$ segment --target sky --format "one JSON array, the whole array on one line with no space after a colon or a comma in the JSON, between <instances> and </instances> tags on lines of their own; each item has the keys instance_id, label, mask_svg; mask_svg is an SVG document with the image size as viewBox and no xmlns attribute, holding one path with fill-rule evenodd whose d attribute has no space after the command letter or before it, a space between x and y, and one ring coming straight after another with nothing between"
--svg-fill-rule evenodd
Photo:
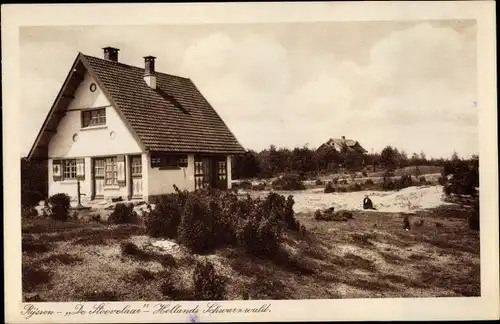
<instances>
[{"instance_id":1,"label":"sky","mask_svg":"<svg viewBox=\"0 0 500 324\"><path fill-rule=\"evenodd\" d=\"M424 152L429 157L450 157L455 150L463 158L479 152L477 100L476 23L473 19L439 21L339 22L252 24L227 24L140 26L24 27L20 29L20 79L29 94L21 98L21 111L24 117L21 138L21 154L27 154L78 52L102 58L102 47L111 46L119 48L119 62L142 67L144 55L156 55L156 70L191 78L245 148L259 151L272 145L291 148L306 145L314 149L329 139L343 136L357 140L369 151L377 152L387 145L395 146L409 154Z\"/></svg>"}]
</instances>

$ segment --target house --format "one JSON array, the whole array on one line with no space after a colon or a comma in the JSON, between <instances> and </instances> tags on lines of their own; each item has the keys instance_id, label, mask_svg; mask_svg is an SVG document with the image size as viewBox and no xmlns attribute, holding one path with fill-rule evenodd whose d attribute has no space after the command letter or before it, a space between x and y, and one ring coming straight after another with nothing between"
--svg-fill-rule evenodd
<instances>
[{"instance_id":1,"label":"house","mask_svg":"<svg viewBox=\"0 0 500 324\"><path fill-rule=\"evenodd\" d=\"M367 150L364 149L359 143L360 142L350 139L346 139L344 135L340 139L338 138L333 138L329 139L326 143L322 144L318 149L326 148L327 147L331 147L335 148L338 152L342 152L343 150L352 151L356 151L360 153L367 153Z\"/></svg>"},{"instance_id":2,"label":"house","mask_svg":"<svg viewBox=\"0 0 500 324\"><path fill-rule=\"evenodd\" d=\"M80 185L80 193L87 199L108 199L116 196L125 199L145 199L174 191L173 185L190 191L208 187L227 189L231 188L231 156L244 153L244 149L217 113L189 78L180 77L155 71L155 56L144 56L144 68L131 66L118 61L119 48L105 47L103 59L79 53L76 58L39 132L27 158L48 160L48 194L65 193L73 197L77 197L77 181Z\"/></svg>"}]
</instances>

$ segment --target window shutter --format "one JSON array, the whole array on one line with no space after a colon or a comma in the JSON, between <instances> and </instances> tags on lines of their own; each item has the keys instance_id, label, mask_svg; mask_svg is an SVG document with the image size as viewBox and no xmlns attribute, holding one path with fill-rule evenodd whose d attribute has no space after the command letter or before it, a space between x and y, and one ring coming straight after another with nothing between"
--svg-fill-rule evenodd
<instances>
[{"instance_id":1,"label":"window shutter","mask_svg":"<svg viewBox=\"0 0 500 324\"><path fill-rule=\"evenodd\" d=\"M125 186L126 182L125 175L125 157L124 155L120 155L118 156L117 157L117 181L120 186Z\"/></svg>"},{"instance_id":2,"label":"window shutter","mask_svg":"<svg viewBox=\"0 0 500 324\"><path fill-rule=\"evenodd\" d=\"M62 161L60 160L53 160L52 162L53 176L53 180L56 181L61 181L62 179Z\"/></svg>"},{"instance_id":3,"label":"window shutter","mask_svg":"<svg viewBox=\"0 0 500 324\"><path fill-rule=\"evenodd\" d=\"M85 160L83 159L77 159L76 162L76 178L79 180L85 180Z\"/></svg>"}]
</instances>

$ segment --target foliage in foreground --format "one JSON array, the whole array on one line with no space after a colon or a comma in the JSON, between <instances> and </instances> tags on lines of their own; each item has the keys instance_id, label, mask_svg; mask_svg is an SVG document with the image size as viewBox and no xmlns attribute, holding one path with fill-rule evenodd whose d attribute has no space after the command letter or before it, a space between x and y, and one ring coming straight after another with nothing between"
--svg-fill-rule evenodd
<instances>
[{"instance_id":1,"label":"foliage in foreground","mask_svg":"<svg viewBox=\"0 0 500 324\"><path fill-rule=\"evenodd\" d=\"M49 197L48 201L50 209L50 213L51 217L57 220L64 221L68 220L69 216L70 204L71 199L67 194L63 193L59 193L53 195Z\"/></svg>"},{"instance_id":2,"label":"foliage in foreground","mask_svg":"<svg viewBox=\"0 0 500 324\"><path fill-rule=\"evenodd\" d=\"M210 189L193 192L181 191L176 188L177 193L161 197L154 211L149 214L145 222L148 232L160 237L177 238L178 242L186 247L194 253L206 253L219 246L240 246L250 253L258 255L273 255L279 248L285 230L299 231L301 226L295 218L293 209L294 201L291 195L287 198L276 193L269 193L265 199L252 199L248 196L244 199L239 199L235 193Z\"/></svg>"}]
</instances>

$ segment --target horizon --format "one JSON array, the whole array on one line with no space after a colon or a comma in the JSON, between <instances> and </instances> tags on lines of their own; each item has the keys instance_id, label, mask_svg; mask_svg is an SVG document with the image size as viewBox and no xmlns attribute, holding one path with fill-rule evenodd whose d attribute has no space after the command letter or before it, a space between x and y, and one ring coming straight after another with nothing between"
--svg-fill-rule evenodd
<instances>
[{"instance_id":1,"label":"horizon","mask_svg":"<svg viewBox=\"0 0 500 324\"><path fill-rule=\"evenodd\" d=\"M478 154L478 142L476 59L476 22L472 20L445 20L439 21L280 23L256 24L184 25L165 26L25 27L20 28L20 79L33 93L21 98L21 111L28 117L22 133L21 156L27 154L78 52L102 58L102 47L111 46L119 48L119 62L140 67L144 65L142 56L155 55L157 71L190 78L204 95L245 149L259 152L273 145L290 149L307 145L311 148L317 148L329 139L344 136L358 141L369 152L380 152L386 145L405 151L409 157L414 153L424 152L428 158L449 158L455 150L462 159Z\"/></svg>"}]
</instances>

